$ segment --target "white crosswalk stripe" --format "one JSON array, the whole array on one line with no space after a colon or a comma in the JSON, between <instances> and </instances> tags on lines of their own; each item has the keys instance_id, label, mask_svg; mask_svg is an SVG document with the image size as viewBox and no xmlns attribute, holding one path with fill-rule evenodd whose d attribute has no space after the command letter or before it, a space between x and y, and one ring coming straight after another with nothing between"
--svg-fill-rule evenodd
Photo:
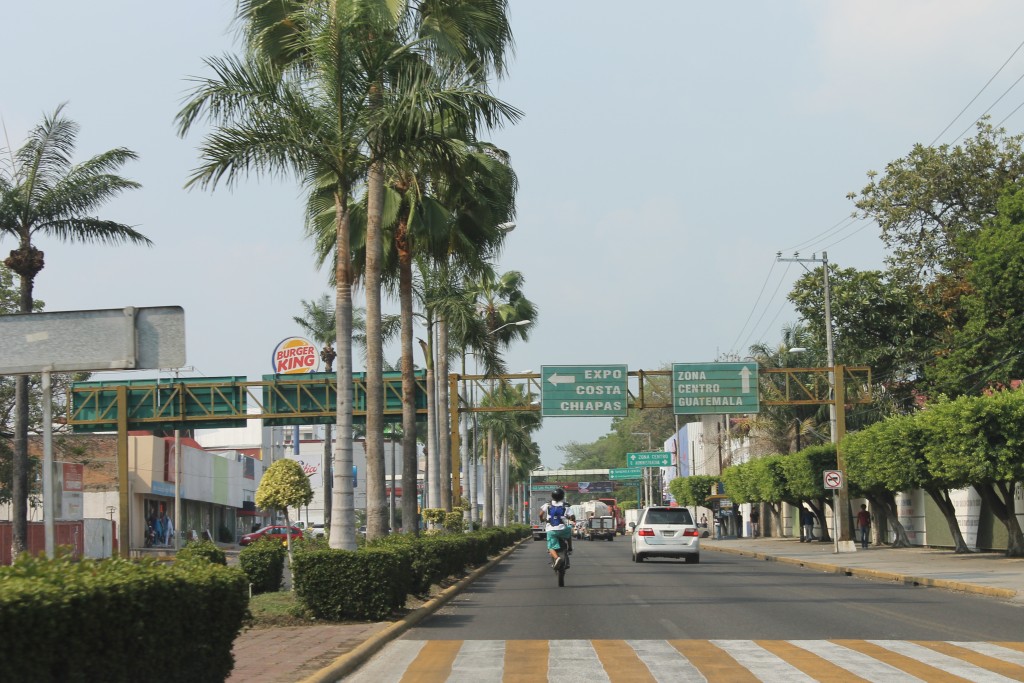
<instances>
[{"instance_id":1,"label":"white crosswalk stripe","mask_svg":"<svg viewBox=\"0 0 1024 683\"><path fill-rule=\"evenodd\" d=\"M845 675L874 683L909 683L932 679L938 670L961 679L983 683L1024 680L1024 648L1016 643L952 642L943 643L884 640L817 640L761 641L720 639L707 641L689 640L421 641L400 639L391 643L356 672L344 679L350 683L465 683L538 680L553 683L606 683L641 680L663 683L705 683L709 680L732 680L729 675L773 683L811 683L821 679L836 680Z\"/></svg>"}]
</instances>

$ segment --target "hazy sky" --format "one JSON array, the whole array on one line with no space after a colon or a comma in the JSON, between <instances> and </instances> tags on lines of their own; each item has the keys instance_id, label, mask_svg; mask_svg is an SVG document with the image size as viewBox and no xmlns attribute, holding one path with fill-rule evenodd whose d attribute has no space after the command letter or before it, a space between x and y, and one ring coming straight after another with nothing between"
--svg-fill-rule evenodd
<instances>
[{"instance_id":1,"label":"hazy sky","mask_svg":"<svg viewBox=\"0 0 1024 683\"><path fill-rule=\"evenodd\" d=\"M906 0L726 2L567 0L511 0L511 18L517 51L497 94L526 113L522 123L491 135L510 154L521 183L516 224L499 269L521 271L540 312L530 340L508 352L509 370L540 370L540 365L625 364L632 370L715 359L759 341L777 343L782 325L795 319L784 295L803 270L796 264L775 263L776 252L827 253L840 267L879 268L884 253L876 225L843 222L853 207L845 195L864 186L866 174L907 153L915 142L932 143L996 73L1021 42L1024 4L1013 0ZM105 0L87 3L57 1L8 3L3 12L6 65L0 78L0 114L9 146L17 148L44 113L67 101L66 115L81 124L79 159L122 145L142 156L122 172L145 186L108 204L102 215L134 225L155 243L152 248L85 246L39 240L47 264L35 282L48 311L180 304L186 311L188 365L204 376L244 375L253 380L270 371L270 354L279 340L301 332L292 321L302 302L329 291L326 272L316 271L302 232L302 199L292 179L252 179L231 191L184 191L201 135L178 139L172 122L193 77L207 74L202 59L234 50L230 0L182 0L168 4ZM937 141L952 143L986 110L1015 134L1024 122L1024 88L1007 91L1024 72L1023 49ZM559 444L593 440L608 430L607 418L548 418L538 437L545 465L560 465ZM16 246L4 237L0 254Z\"/></svg>"}]
</instances>

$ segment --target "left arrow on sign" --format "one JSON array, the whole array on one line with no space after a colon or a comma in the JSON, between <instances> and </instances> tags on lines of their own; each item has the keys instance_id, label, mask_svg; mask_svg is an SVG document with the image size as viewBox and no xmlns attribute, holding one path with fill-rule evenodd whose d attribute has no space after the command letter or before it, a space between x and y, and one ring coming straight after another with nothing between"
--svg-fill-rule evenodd
<instances>
[{"instance_id":1,"label":"left arrow on sign","mask_svg":"<svg viewBox=\"0 0 1024 683\"><path fill-rule=\"evenodd\" d=\"M548 377L548 381L552 384L556 386L559 384L571 383L575 383L576 379L574 375L561 375L554 373Z\"/></svg>"}]
</instances>

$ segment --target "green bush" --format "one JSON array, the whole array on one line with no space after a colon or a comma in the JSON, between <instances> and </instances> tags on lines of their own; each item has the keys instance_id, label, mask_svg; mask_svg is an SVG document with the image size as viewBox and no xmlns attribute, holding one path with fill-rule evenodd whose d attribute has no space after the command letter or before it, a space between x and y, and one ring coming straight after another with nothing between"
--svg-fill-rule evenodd
<instances>
[{"instance_id":1,"label":"green bush","mask_svg":"<svg viewBox=\"0 0 1024 683\"><path fill-rule=\"evenodd\" d=\"M411 588L411 575L408 569L412 560L412 552L407 547L397 546L391 547L366 547L357 551L335 550L314 550L297 554L293 558L293 577L296 594L303 606L317 618L337 621L349 619L370 620L384 620L403 607Z\"/></svg>"},{"instance_id":2,"label":"green bush","mask_svg":"<svg viewBox=\"0 0 1024 683\"><path fill-rule=\"evenodd\" d=\"M120 559L73 561L66 556L51 560L22 554L13 566L0 568L0 661L3 680L80 682L152 680L156 672L161 681L223 681L233 668L232 645L247 616L248 599L245 576L239 570L207 562L159 563L151 560L135 562Z\"/></svg>"},{"instance_id":3,"label":"green bush","mask_svg":"<svg viewBox=\"0 0 1024 683\"><path fill-rule=\"evenodd\" d=\"M227 566L226 555L217 545L210 541L205 540L201 541L188 543L185 547L179 550L176 556L176 561L186 561L194 559L204 560L208 562Z\"/></svg>"},{"instance_id":4,"label":"green bush","mask_svg":"<svg viewBox=\"0 0 1024 683\"><path fill-rule=\"evenodd\" d=\"M254 594L278 591L281 587L287 550L281 542L270 538L263 538L242 549L239 555L239 564L251 583Z\"/></svg>"},{"instance_id":5,"label":"green bush","mask_svg":"<svg viewBox=\"0 0 1024 683\"><path fill-rule=\"evenodd\" d=\"M491 528L468 534L437 531L420 534L393 534L368 542L355 551L321 549L311 546L295 553L292 567L296 593L306 609L317 617L330 620L351 619L384 619L404 605L407 595L426 596L431 586L451 576L460 576L467 569L485 564L489 558L520 539L531 535L531 527L523 525L501 528Z\"/></svg>"}]
</instances>

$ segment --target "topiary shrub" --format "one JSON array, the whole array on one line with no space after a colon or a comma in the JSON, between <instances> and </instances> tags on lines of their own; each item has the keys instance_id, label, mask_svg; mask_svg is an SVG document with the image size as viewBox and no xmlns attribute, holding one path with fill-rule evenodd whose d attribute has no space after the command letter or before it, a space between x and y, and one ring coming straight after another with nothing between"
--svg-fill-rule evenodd
<instances>
[{"instance_id":1,"label":"topiary shrub","mask_svg":"<svg viewBox=\"0 0 1024 683\"><path fill-rule=\"evenodd\" d=\"M189 543L176 554L176 561L188 561L196 559L226 566L226 554L217 545L210 541L203 540Z\"/></svg>"},{"instance_id":2,"label":"topiary shrub","mask_svg":"<svg viewBox=\"0 0 1024 683\"><path fill-rule=\"evenodd\" d=\"M263 538L241 550L239 556L239 565L249 579L254 594L279 591L281 587L287 550L279 541L269 538Z\"/></svg>"}]
</instances>

